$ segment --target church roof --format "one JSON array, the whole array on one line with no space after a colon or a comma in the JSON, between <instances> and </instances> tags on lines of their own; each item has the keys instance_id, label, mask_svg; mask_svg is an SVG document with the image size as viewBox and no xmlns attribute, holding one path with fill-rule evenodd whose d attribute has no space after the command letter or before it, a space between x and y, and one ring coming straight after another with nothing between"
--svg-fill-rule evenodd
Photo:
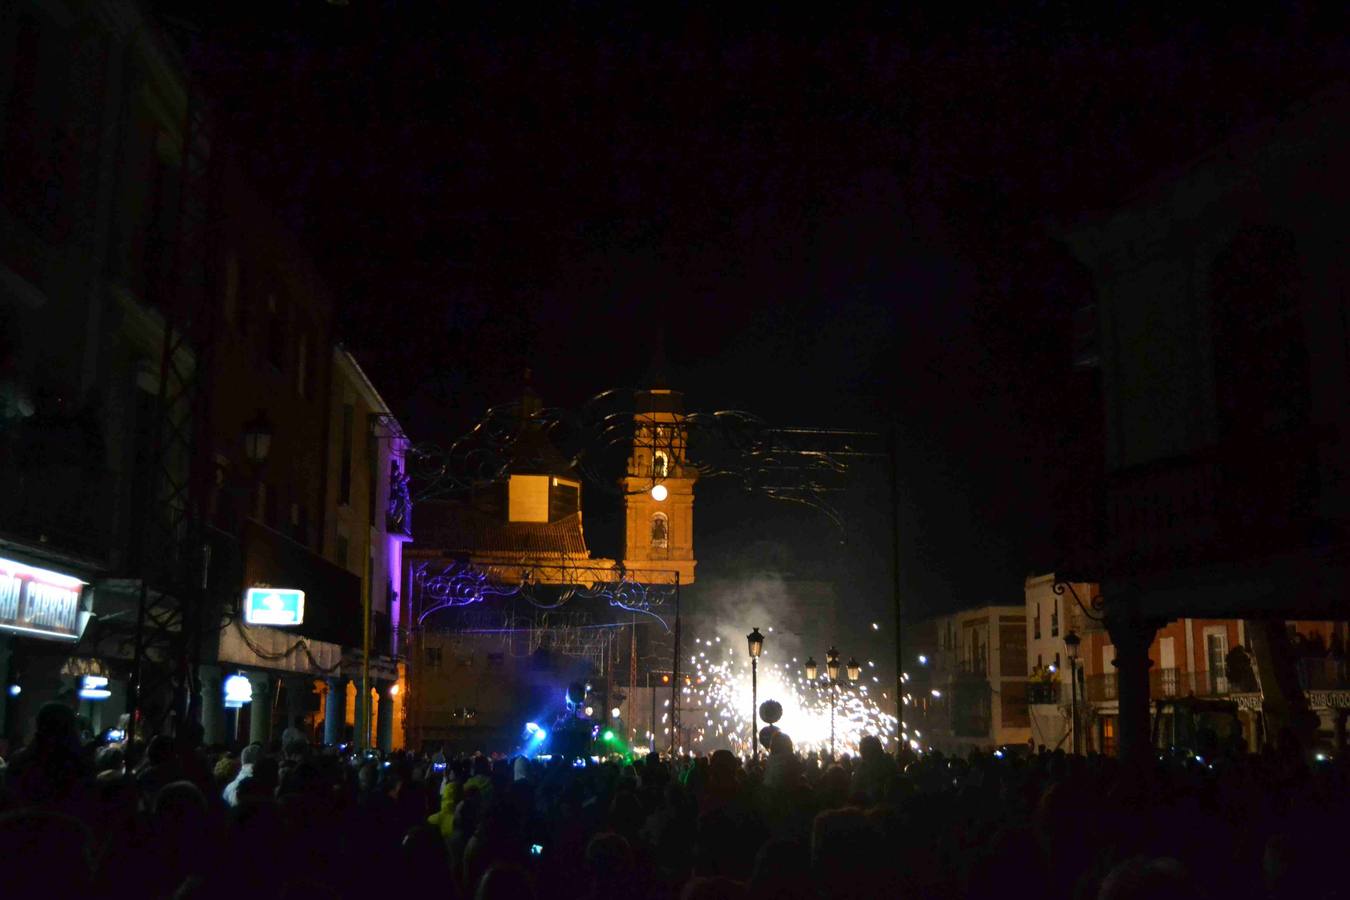
<instances>
[{"instance_id":1,"label":"church roof","mask_svg":"<svg viewBox=\"0 0 1350 900\"><path fill-rule=\"evenodd\" d=\"M433 502L418 505L417 545L453 553L482 554L561 554L587 556L589 552L585 543L580 513L574 513L552 522L509 522L463 503Z\"/></svg>"}]
</instances>

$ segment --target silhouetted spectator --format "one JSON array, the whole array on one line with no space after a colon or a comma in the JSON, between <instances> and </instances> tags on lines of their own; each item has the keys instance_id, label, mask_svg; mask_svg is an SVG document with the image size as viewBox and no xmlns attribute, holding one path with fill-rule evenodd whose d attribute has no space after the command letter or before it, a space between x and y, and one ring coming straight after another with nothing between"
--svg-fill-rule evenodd
<instances>
[{"instance_id":1,"label":"silhouetted spectator","mask_svg":"<svg viewBox=\"0 0 1350 900\"><path fill-rule=\"evenodd\" d=\"M1256 679L1250 656L1242 645L1234 645L1228 652L1225 659L1226 671L1231 690L1240 693L1254 692L1258 690Z\"/></svg>"},{"instance_id":2,"label":"silhouetted spectator","mask_svg":"<svg viewBox=\"0 0 1350 900\"><path fill-rule=\"evenodd\" d=\"M850 795L863 795L869 803L880 802L889 792L896 773L895 763L885 752L880 740L876 736L866 735L860 741L860 759L852 774L850 789Z\"/></svg>"},{"instance_id":3,"label":"silhouetted spectator","mask_svg":"<svg viewBox=\"0 0 1350 900\"><path fill-rule=\"evenodd\" d=\"M43 806L50 808L70 807L77 799L75 795L85 777L91 773L81 752L76 716L69 706L54 702L44 704L37 713L35 734L32 742L13 755L5 769L6 787L14 796L18 805Z\"/></svg>"},{"instance_id":4,"label":"silhouetted spectator","mask_svg":"<svg viewBox=\"0 0 1350 900\"><path fill-rule=\"evenodd\" d=\"M473 896L475 900L533 900L535 893L527 873L518 866L497 864L490 868L480 880Z\"/></svg>"},{"instance_id":5,"label":"silhouetted spectator","mask_svg":"<svg viewBox=\"0 0 1350 900\"><path fill-rule=\"evenodd\" d=\"M261 744L254 742L244 748L240 756L240 765L237 773L230 783L223 788L222 796L226 804L232 807L238 805L238 794L239 788L243 781L253 776L254 768L259 759L263 757L263 748Z\"/></svg>"},{"instance_id":6,"label":"silhouetted spectator","mask_svg":"<svg viewBox=\"0 0 1350 900\"><path fill-rule=\"evenodd\" d=\"M1196 900L1197 888L1185 868L1176 859L1136 857L1124 861L1115 866L1103 880L1097 896L1099 900Z\"/></svg>"},{"instance_id":7,"label":"silhouetted spectator","mask_svg":"<svg viewBox=\"0 0 1350 900\"><path fill-rule=\"evenodd\" d=\"M757 853L752 874L749 883L749 893L753 900L811 900L815 895L813 887L807 847L799 841L778 839L766 842Z\"/></svg>"},{"instance_id":8,"label":"silhouetted spectator","mask_svg":"<svg viewBox=\"0 0 1350 900\"><path fill-rule=\"evenodd\" d=\"M749 896L747 890L740 882L724 877L700 877L689 880L680 895L680 900L743 900Z\"/></svg>"},{"instance_id":9,"label":"silhouetted spectator","mask_svg":"<svg viewBox=\"0 0 1350 900\"><path fill-rule=\"evenodd\" d=\"M585 863L590 885L589 896L593 900L605 900L624 895L632 884L634 860L630 845L619 835L610 833L595 836L586 847Z\"/></svg>"},{"instance_id":10,"label":"silhouetted spectator","mask_svg":"<svg viewBox=\"0 0 1350 900\"><path fill-rule=\"evenodd\" d=\"M3 887L5 896L17 898L74 898L88 895L93 886L93 843L88 828L76 818L59 813L31 808L0 814L0 843L8 863L4 868Z\"/></svg>"}]
</instances>

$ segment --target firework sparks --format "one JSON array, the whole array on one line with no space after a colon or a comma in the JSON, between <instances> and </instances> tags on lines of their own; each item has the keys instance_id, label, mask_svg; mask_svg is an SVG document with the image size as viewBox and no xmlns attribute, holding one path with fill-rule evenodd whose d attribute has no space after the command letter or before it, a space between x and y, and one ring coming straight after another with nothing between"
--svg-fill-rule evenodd
<instances>
[{"instance_id":1,"label":"firework sparks","mask_svg":"<svg viewBox=\"0 0 1350 900\"><path fill-rule=\"evenodd\" d=\"M724 658L718 659L716 653L701 652L691 658L690 684L683 689L684 717L691 727L693 747L705 750L726 747L743 756L750 752L749 718L752 696L750 664L725 648ZM798 752L819 751L828 752L830 741L830 684L823 678L812 684L797 666L777 664L761 657L758 678L758 700L776 700L784 707L779 727L791 737ZM837 753L857 754L861 737L871 734L880 738L888 750L893 748L896 717L883 711L864 683L842 683L836 687L835 740ZM696 646L714 647L713 642L696 640Z\"/></svg>"}]
</instances>

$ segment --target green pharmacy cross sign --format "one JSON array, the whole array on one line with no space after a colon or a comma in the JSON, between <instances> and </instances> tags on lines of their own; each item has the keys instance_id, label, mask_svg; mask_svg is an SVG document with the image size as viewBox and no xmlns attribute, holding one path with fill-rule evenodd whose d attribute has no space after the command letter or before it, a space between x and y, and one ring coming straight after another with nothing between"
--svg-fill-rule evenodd
<instances>
[{"instance_id":1,"label":"green pharmacy cross sign","mask_svg":"<svg viewBox=\"0 0 1350 900\"><path fill-rule=\"evenodd\" d=\"M303 623L305 592L298 589L263 587L254 587L247 589L244 600L244 618L246 623L252 625L281 626L294 626Z\"/></svg>"}]
</instances>

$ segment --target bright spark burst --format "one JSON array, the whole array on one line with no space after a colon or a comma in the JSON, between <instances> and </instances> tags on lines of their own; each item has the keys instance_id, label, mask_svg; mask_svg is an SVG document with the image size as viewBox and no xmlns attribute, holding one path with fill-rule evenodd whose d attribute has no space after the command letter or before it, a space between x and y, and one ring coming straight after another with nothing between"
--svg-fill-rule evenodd
<instances>
[{"instance_id":1,"label":"bright spark burst","mask_svg":"<svg viewBox=\"0 0 1350 900\"><path fill-rule=\"evenodd\" d=\"M681 714L691 731L693 747L706 751L727 747L741 756L750 753L751 672L749 664L727 652L727 659L719 661L701 653L691 659L693 684L684 689ZM776 700L783 706L783 715L777 726L790 736L797 752L830 750L830 685L823 676L814 684L808 681L799 666L773 663L761 657L758 672L758 700ZM871 734L880 738L888 750L893 749L896 723L895 717L883 711L865 684L842 682L836 687L835 742L837 753L857 754L861 737Z\"/></svg>"}]
</instances>

